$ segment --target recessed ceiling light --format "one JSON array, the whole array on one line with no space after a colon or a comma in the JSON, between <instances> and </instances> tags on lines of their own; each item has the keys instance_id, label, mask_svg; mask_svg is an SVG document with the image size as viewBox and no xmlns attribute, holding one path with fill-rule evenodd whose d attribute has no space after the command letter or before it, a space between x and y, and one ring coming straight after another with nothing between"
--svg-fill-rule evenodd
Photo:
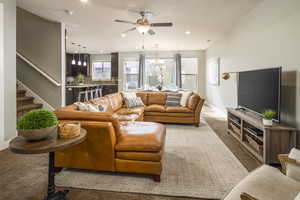
<instances>
[{"instance_id":1,"label":"recessed ceiling light","mask_svg":"<svg viewBox=\"0 0 300 200\"><path fill-rule=\"evenodd\" d=\"M140 48L137 46L134 48L138 50Z\"/></svg>"},{"instance_id":2,"label":"recessed ceiling light","mask_svg":"<svg viewBox=\"0 0 300 200\"><path fill-rule=\"evenodd\" d=\"M185 30L185 34L189 35L190 33L191 35L191 31L187 30L186 32Z\"/></svg>"},{"instance_id":3,"label":"recessed ceiling light","mask_svg":"<svg viewBox=\"0 0 300 200\"><path fill-rule=\"evenodd\" d=\"M123 33L121 35L122 38L126 37L126 35L127 34Z\"/></svg>"},{"instance_id":4,"label":"recessed ceiling light","mask_svg":"<svg viewBox=\"0 0 300 200\"><path fill-rule=\"evenodd\" d=\"M88 0L79 0L84 3L88 2Z\"/></svg>"}]
</instances>

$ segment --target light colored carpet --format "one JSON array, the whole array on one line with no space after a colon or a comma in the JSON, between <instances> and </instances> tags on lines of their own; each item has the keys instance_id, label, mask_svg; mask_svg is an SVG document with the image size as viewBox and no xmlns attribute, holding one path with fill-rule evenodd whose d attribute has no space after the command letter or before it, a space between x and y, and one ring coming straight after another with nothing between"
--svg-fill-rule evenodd
<instances>
[{"instance_id":1,"label":"light colored carpet","mask_svg":"<svg viewBox=\"0 0 300 200\"><path fill-rule=\"evenodd\" d=\"M220 199L234 186L249 173L215 134L208 125L202 123L199 128L191 126L177 125L167 125L166 150L164 160L164 166L160 184L146 176L142 176L130 174L115 174L91 171L73 170L64 170L56 176L56 184L59 186L75 188L125 192L165 195L171 196L192 197L207 199Z\"/></svg>"}]
</instances>

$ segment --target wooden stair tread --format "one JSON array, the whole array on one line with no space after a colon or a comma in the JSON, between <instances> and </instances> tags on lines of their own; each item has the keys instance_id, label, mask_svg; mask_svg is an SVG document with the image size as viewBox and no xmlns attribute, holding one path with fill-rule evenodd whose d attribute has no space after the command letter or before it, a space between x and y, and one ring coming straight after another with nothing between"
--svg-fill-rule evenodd
<instances>
[{"instance_id":1,"label":"wooden stair tread","mask_svg":"<svg viewBox=\"0 0 300 200\"><path fill-rule=\"evenodd\" d=\"M26 104L28 105L23 105L17 108L17 112L25 111L26 110L30 110L42 108L43 105L41 104Z\"/></svg>"},{"instance_id":2,"label":"wooden stair tread","mask_svg":"<svg viewBox=\"0 0 300 200\"><path fill-rule=\"evenodd\" d=\"M17 97L17 101L23 101L32 100L35 98L33 97L23 96L25 97Z\"/></svg>"},{"instance_id":3,"label":"wooden stair tread","mask_svg":"<svg viewBox=\"0 0 300 200\"><path fill-rule=\"evenodd\" d=\"M22 94L26 93L26 90L17 90L17 94Z\"/></svg>"}]
</instances>

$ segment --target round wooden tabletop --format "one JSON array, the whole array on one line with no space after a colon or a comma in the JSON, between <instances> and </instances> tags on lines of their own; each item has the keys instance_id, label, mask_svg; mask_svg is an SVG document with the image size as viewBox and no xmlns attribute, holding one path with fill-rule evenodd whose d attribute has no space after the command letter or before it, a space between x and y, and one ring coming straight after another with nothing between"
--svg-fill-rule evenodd
<instances>
[{"instance_id":1,"label":"round wooden tabletop","mask_svg":"<svg viewBox=\"0 0 300 200\"><path fill-rule=\"evenodd\" d=\"M30 142L26 141L23 137L19 136L10 141L9 146L9 148L12 152L20 154L38 154L45 153L54 152L66 149L81 143L82 142L86 139L86 137L87 133L85 129L81 129L81 131L80 135L74 138L68 139L62 139L57 136L57 133L53 134L47 139L39 141L34 141Z\"/></svg>"}]
</instances>

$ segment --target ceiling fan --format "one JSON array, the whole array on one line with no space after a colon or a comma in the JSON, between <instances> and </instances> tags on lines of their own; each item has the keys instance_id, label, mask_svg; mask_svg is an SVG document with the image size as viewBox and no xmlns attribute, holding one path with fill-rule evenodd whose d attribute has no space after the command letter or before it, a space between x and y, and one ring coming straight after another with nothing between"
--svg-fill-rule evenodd
<instances>
[{"instance_id":1,"label":"ceiling fan","mask_svg":"<svg viewBox=\"0 0 300 200\"><path fill-rule=\"evenodd\" d=\"M148 18L153 15L152 14L152 13L148 11L141 11L140 14L142 18L138 19L136 22L132 22L124 20L115 20L115 22L118 22L130 24L134 25L135 27L132 28L123 32L123 34L126 34L128 32L137 30L141 33L143 34L147 33L151 35L153 35L156 33L150 28L155 27L169 27L173 26L173 23L150 23Z\"/></svg>"}]
</instances>

